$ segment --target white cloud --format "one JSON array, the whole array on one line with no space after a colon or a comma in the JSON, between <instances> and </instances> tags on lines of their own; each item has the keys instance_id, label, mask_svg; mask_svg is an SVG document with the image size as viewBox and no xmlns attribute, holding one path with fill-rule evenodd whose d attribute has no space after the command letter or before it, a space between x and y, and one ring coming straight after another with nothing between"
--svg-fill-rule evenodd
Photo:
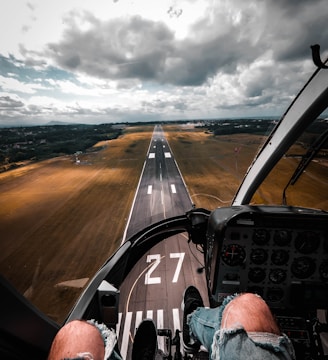
<instances>
[{"instance_id":1,"label":"white cloud","mask_svg":"<svg viewBox=\"0 0 328 360\"><path fill-rule=\"evenodd\" d=\"M3 90L8 91L13 91L21 93L31 94L35 93L38 86L34 84L33 85L24 83L14 78L9 77L5 77L0 75L0 86Z\"/></svg>"}]
</instances>

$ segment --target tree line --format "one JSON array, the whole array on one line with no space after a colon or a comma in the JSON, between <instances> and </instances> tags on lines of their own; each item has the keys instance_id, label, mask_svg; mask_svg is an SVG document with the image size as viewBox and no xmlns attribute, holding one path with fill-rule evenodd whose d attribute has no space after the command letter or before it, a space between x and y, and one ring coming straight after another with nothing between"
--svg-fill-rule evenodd
<instances>
[{"instance_id":1,"label":"tree line","mask_svg":"<svg viewBox=\"0 0 328 360\"><path fill-rule=\"evenodd\" d=\"M17 162L28 160L38 161L57 156L67 154L73 154L78 151L85 151L100 141L115 139L122 134L122 129L109 124L102 124L100 125L52 125L42 126L6 128L0 129L0 171L5 171L17 167Z\"/></svg>"}]
</instances>

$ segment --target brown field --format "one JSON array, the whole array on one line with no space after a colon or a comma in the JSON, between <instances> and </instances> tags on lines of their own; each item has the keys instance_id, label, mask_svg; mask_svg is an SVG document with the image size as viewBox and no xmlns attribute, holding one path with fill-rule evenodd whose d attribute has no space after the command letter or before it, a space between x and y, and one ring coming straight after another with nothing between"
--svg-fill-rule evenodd
<instances>
[{"instance_id":1,"label":"brown field","mask_svg":"<svg viewBox=\"0 0 328 360\"><path fill-rule=\"evenodd\" d=\"M166 133L170 146L179 165L180 170L188 187L191 198L197 207L204 207L211 210L221 206L226 206L230 204L237 189L248 167L263 141L263 137L255 135L247 135L243 134L231 136L227 136L214 137L210 134L206 134L201 130L182 130L172 126L170 127L165 127Z\"/></svg>"},{"instance_id":2,"label":"brown field","mask_svg":"<svg viewBox=\"0 0 328 360\"><path fill-rule=\"evenodd\" d=\"M120 244L152 133L153 127L128 127L123 135L118 139L98 144L99 150L80 156L81 164L76 166L73 157L67 156L29 165L0 175L0 229L2 248L0 256L0 270L18 289L38 307L56 321L62 322L65 318L87 280L92 277L99 268ZM238 135L214 137L198 130L173 125L164 127L165 133L188 188L190 194L196 206L211 209L221 206L229 205L245 172L263 140L263 137L242 134ZM293 159L280 163L280 171L266 183L270 191L263 189L256 196L256 200L261 203L281 199L281 184L285 184L289 175L289 163ZM301 186L314 186L313 177L324 179L319 183L317 193L326 194L327 167L317 165L315 172L302 180ZM75 287L60 283L77 279L81 280L71 284ZM296 195L292 200L298 202Z\"/></svg>"},{"instance_id":3,"label":"brown field","mask_svg":"<svg viewBox=\"0 0 328 360\"><path fill-rule=\"evenodd\" d=\"M81 156L81 165L75 165L73 157L68 156L52 159L0 174L0 229L2 250L0 254L0 272L7 277L19 291L23 293L39 308L58 322L62 322L68 313L81 289L54 285L67 280L92 277L99 268L120 244L152 133L153 127L148 127L136 132L131 129L118 139L100 145L104 149Z\"/></svg>"},{"instance_id":4,"label":"brown field","mask_svg":"<svg viewBox=\"0 0 328 360\"><path fill-rule=\"evenodd\" d=\"M204 207L211 210L217 207L230 205L234 195L244 175L264 140L263 136L248 134L239 134L214 137L199 130L181 130L184 128L171 126L165 128L167 137L192 198L197 207ZM303 206L328 210L328 193L327 186L328 170L327 161L323 160L319 163L313 161L294 186L289 186L287 193L288 205ZM264 184L254 196L250 203L257 204L282 204L282 190L288 182L299 160L294 158L283 158L277 165L275 170L266 180ZM304 149L295 147L289 152L299 154L304 153Z\"/></svg>"}]
</instances>

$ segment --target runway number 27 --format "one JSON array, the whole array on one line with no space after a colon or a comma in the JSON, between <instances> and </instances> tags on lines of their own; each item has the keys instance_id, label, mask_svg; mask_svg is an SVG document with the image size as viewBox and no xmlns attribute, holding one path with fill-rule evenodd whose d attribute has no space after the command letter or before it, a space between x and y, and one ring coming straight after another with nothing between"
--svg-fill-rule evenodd
<instances>
[{"instance_id":1,"label":"runway number 27","mask_svg":"<svg viewBox=\"0 0 328 360\"><path fill-rule=\"evenodd\" d=\"M155 284L160 284L161 282L161 277L158 277L152 276L153 273L160 263L161 261L161 255L159 254L150 254L152 255L148 255L146 259L147 263L151 263L148 270L145 275L145 283L146 285ZM181 271L182 266L185 254L186 253L170 253L170 259L178 259L177 264L172 281L172 283L176 283L178 280L179 275Z\"/></svg>"}]
</instances>

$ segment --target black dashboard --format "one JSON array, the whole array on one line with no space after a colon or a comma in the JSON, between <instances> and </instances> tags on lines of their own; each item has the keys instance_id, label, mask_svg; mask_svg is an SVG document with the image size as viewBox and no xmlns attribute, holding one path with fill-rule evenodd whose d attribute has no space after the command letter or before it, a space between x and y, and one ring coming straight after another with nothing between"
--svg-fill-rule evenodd
<instances>
[{"instance_id":1,"label":"black dashboard","mask_svg":"<svg viewBox=\"0 0 328 360\"><path fill-rule=\"evenodd\" d=\"M245 206L224 207L213 211L210 216L207 230L205 251L206 273L207 283L212 306L220 304L226 296L237 293L246 292L252 292L261 295L278 318L282 328L286 329L299 341L309 347L310 339L308 314L314 313L319 309L328 309L328 213L310 209L282 206Z\"/></svg>"},{"instance_id":2,"label":"black dashboard","mask_svg":"<svg viewBox=\"0 0 328 360\"><path fill-rule=\"evenodd\" d=\"M209 287L213 298L219 303L226 295L246 291L258 293L266 300L271 308L292 309L303 307L328 308L328 214L302 208L280 207L259 207L243 206L241 207L220 208L211 213L207 235L207 263Z\"/></svg>"}]
</instances>

